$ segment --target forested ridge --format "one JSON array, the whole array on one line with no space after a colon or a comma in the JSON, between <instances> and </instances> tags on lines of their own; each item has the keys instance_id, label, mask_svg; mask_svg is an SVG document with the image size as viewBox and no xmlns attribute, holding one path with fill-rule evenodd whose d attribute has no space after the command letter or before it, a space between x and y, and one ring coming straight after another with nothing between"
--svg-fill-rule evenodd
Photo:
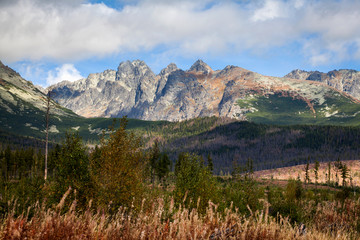
<instances>
[{"instance_id":1,"label":"forested ridge","mask_svg":"<svg viewBox=\"0 0 360 240\"><path fill-rule=\"evenodd\" d=\"M210 153L214 163L214 168L216 173L225 172L231 172L233 164L245 164L250 157L254 163L254 169L259 170L302 164L306 163L309 158L311 162L317 161L324 162L337 160L338 158L342 160L350 160L359 158L360 134L360 127L340 126L298 125L282 126L259 124L243 121L233 121L229 119L222 119L221 118L202 118L176 123L171 123L157 126L148 133L154 138L158 138L164 151L166 151L173 160L181 151L194 152L206 158Z\"/></svg>"},{"instance_id":2,"label":"forested ridge","mask_svg":"<svg viewBox=\"0 0 360 240\"><path fill-rule=\"evenodd\" d=\"M135 122L129 121L130 125L127 129L142 139L144 149L151 147L155 140L158 141L162 152L167 153L173 163L181 152L190 152L199 154L205 159L210 155L213 160L215 174L231 172L234 164L245 164L250 157L253 161L255 170L260 170L304 164L309 160L313 162L317 161L324 162L339 160L351 160L358 159L360 154L360 127L340 126L298 125L284 126L279 126L253 123L245 121L236 121L225 118L207 117L178 122L158 122L137 128ZM24 137L6 132L0 131L2 149L5 150L8 145L11 149L32 148L34 152L39 152L45 145L44 141L34 138ZM57 143L61 145L61 141L52 142L50 137L50 148L54 149ZM99 142L102 135L98 135L98 141L91 141L91 146ZM70 132L77 132L69 128Z\"/></svg>"}]
</instances>

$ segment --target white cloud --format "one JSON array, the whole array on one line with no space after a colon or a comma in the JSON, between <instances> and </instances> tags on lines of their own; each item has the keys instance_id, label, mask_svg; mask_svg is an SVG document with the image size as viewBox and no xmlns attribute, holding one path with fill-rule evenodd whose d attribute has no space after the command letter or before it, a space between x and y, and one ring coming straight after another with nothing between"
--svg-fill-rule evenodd
<instances>
[{"instance_id":1,"label":"white cloud","mask_svg":"<svg viewBox=\"0 0 360 240\"><path fill-rule=\"evenodd\" d=\"M253 16L252 15L252 20L256 22L257 21L263 21L276 18L281 16L281 3L280 1L270 0L266 0L263 7L256 10Z\"/></svg>"},{"instance_id":2,"label":"white cloud","mask_svg":"<svg viewBox=\"0 0 360 240\"><path fill-rule=\"evenodd\" d=\"M60 67L57 67L55 70L55 74L54 71L49 71L48 74L47 81L47 85L51 85L55 84L64 80L71 81L75 81L80 79L84 77L80 74L80 73L74 66L73 64L64 64Z\"/></svg>"},{"instance_id":3,"label":"white cloud","mask_svg":"<svg viewBox=\"0 0 360 240\"><path fill-rule=\"evenodd\" d=\"M43 65L40 63L39 63L23 62L25 63L21 63L18 67L19 71L21 74L25 79L39 78L46 73L44 71L43 69Z\"/></svg>"},{"instance_id":4,"label":"white cloud","mask_svg":"<svg viewBox=\"0 0 360 240\"><path fill-rule=\"evenodd\" d=\"M16 0L0 2L0 56L4 61L13 62L25 59L35 60L48 59L55 59L62 62L67 62L117 53L138 52L146 52L160 46L164 52L169 51L185 56L211 53L215 55L223 54L228 52L241 54L243 50L257 52L297 42L304 44L304 55L308 57L308 62L325 62L311 60L317 55L311 46L319 48L318 53L328 52L334 59L359 58L360 22L360 2L351 0L312 1L308 0L263 0L238 2L229 0L220 1L208 0L191 1L187 0L176 1L152 0L123 1L125 5L120 9L113 9L103 4L90 4L80 0L75 1ZM351 54L348 50L346 56L340 52L354 45L356 49ZM314 44L306 44L309 40ZM333 47L340 44L340 48Z\"/></svg>"},{"instance_id":5,"label":"white cloud","mask_svg":"<svg viewBox=\"0 0 360 240\"><path fill-rule=\"evenodd\" d=\"M293 4L296 9L298 9L304 6L306 0L294 0Z\"/></svg>"},{"instance_id":6,"label":"white cloud","mask_svg":"<svg viewBox=\"0 0 360 240\"><path fill-rule=\"evenodd\" d=\"M319 55L313 54L310 58L310 63L314 66L322 65L327 64L329 63L331 59L331 55L328 53L324 53L322 54L317 54Z\"/></svg>"}]
</instances>

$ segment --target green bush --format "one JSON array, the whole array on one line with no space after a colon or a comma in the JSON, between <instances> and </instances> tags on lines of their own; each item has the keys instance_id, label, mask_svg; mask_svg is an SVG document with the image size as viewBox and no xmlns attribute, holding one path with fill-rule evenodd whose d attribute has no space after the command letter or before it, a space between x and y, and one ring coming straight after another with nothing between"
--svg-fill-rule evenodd
<instances>
[{"instance_id":1,"label":"green bush","mask_svg":"<svg viewBox=\"0 0 360 240\"><path fill-rule=\"evenodd\" d=\"M270 209L270 214L275 217L279 214L283 216L289 217L292 223L296 222L298 223L303 221L303 212L301 199L303 196L303 191L302 186L300 181L293 180L289 180L288 184L284 190L280 188L271 188L268 193L268 200L271 206Z\"/></svg>"},{"instance_id":2,"label":"green bush","mask_svg":"<svg viewBox=\"0 0 360 240\"><path fill-rule=\"evenodd\" d=\"M299 200L300 200L303 194L303 190L301 181L291 180L293 179L289 180L285 190L285 197L288 202L290 202L294 203Z\"/></svg>"},{"instance_id":3,"label":"green bush","mask_svg":"<svg viewBox=\"0 0 360 240\"><path fill-rule=\"evenodd\" d=\"M208 167L204 163L203 159L199 156L195 154L183 153L179 155L179 156L175 166L175 174L176 178L174 194L175 203L179 204L183 203L186 207L191 208L198 207L199 212L204 212L208 204L209 200L216 202L217 194L217 184L210 171Z\"/></svg>"},{"instance_id":4,"label":"green bush","mask_svg":"<svg viewBox=\"0 0 360 240\"><path fill-rule=\"evenodd\" d=\"M232 201L234 207L238 208L238 211L245 214L249 213L248 207L254 212L257 210L263 210L263 202L259 199L264 199L264 189L258 186L256 182L248 178L243 179L237 179L233 180L226 184L222 189L222 196L225 198L224 201L227 205L223 208L229 207Z\"/></svg>"}]
</instances>

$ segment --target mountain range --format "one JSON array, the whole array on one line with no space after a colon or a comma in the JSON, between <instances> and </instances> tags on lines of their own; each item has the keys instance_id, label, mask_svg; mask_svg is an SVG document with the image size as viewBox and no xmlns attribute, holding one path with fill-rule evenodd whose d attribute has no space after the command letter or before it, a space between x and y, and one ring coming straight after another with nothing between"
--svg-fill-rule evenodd
<instances>
[{"instance_id":1,"label":"mountain range","mask_svg":"<svg viewBox=\"0 0 360 240\"><path fill-rule=\"evenodd\" d=\"M360 90L359 86L360 76L359 72L352 70L342 70L329 72L328 74L295 70L284 77L276 77L266 76L235 66L228 66L221 70L214 70L201 60L196 61L188 70L179 69L174 63L170 64L157 75L141 60L121 62L117 70L107 70L101 73L91 74L86 78L74 82L64 81L49 87L55 101L78 114L85 117L120 117L126 115L131 118L147 120L160 120L177 121L208 116L226 117L263 123L278 124L356 124L357 116L360 110L359 104Z\"/></svg>"},{"instance_id":2,"label":"mountain range","mask_svg":"<svg viewBox=\"0 0 360 240\"><path fill-rule=\"evenodd\" d=\"M162 123L158 121L152 122L143 120L158 120L179 121L208 116L223 117L260 123L287 125L298 124L345 125L359 126L360 105L357 96L359 89L359 72L352 70L333 71L327 74L296 70L281 78L266 76L235 66L228 66L221 70L213 70L201 60L196 61L189 70L181 70L174 63L170 64L157 75L141 60L121 62L117 70L107 70L101 73L90 74L87 78L73 82L63 81L44 90L50 92L53 99L51 103L50 133L53 137L62 135L66 131L70 129L78 130L85 139L98 139L100 134L112 124L112 117L120 117L127 115L130 119L130 128L146 127ZM11 133L43 138L45 126L46 95L30 82L22 78L20 74L0 62L0 129Z\"/></svg>"}]
</instances>

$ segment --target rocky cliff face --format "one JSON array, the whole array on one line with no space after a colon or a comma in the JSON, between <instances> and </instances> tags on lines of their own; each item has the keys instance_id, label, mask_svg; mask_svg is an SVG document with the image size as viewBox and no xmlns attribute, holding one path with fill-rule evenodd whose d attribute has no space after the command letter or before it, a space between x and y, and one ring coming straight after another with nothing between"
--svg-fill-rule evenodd
<instances>
[{"instance_id":1,"label":"rocky cliff face","mask_svg":"<svg viewBox=\"0 0 360 240\"><path fill-rule=\"evenodd\" d=\"M241 100L245 100L254 95L269 96L267 95L285 96L305 102L308 108L303 111L314 111L313 104L325 104L326 98L336 95L340 96L345 94L319 82L315 76L302 71L295 71L283 78L269 77L258 74L239 67L229 66L222 70L212 70L207 64L200 60L194 63L189 70L185 71L177 68L176 64L170 64L156 76L143 61L136 60L132 62L128 61L120 63L117 71L110 70L97 74L92 74L86 79L82 79L72 83L68 82L62 82L49 88L52 92L55 100L64 106L83 116L90 117L120 117L125 115L129 117L147 120L163 120L176 121L205 116L216 116L246 119L246 112L257 111L256 107L245 107L237 103ZM352 102L357 101L349 97ZM311 78L316 81L307 81ZM343 87L348 85L342 83ZM338 72L334 75L339 76Z\"/></svg>"},{"instance_id":2,"label":"rocky cliff face","mask_svg":"<svg viewBox=\"0 0 360 240\"><path fill-rule=\"evenodd\" d=\"M341 91L343 91L356 98L360 100L360 72L353 70L341 69L343 70L337 70L331 71L327 73L323 73L318 71L311 71L295 70L291 72L284 77L286 77L303 80L307 80L316 81L324 83Z\"/></svg>"}]
</instances>

